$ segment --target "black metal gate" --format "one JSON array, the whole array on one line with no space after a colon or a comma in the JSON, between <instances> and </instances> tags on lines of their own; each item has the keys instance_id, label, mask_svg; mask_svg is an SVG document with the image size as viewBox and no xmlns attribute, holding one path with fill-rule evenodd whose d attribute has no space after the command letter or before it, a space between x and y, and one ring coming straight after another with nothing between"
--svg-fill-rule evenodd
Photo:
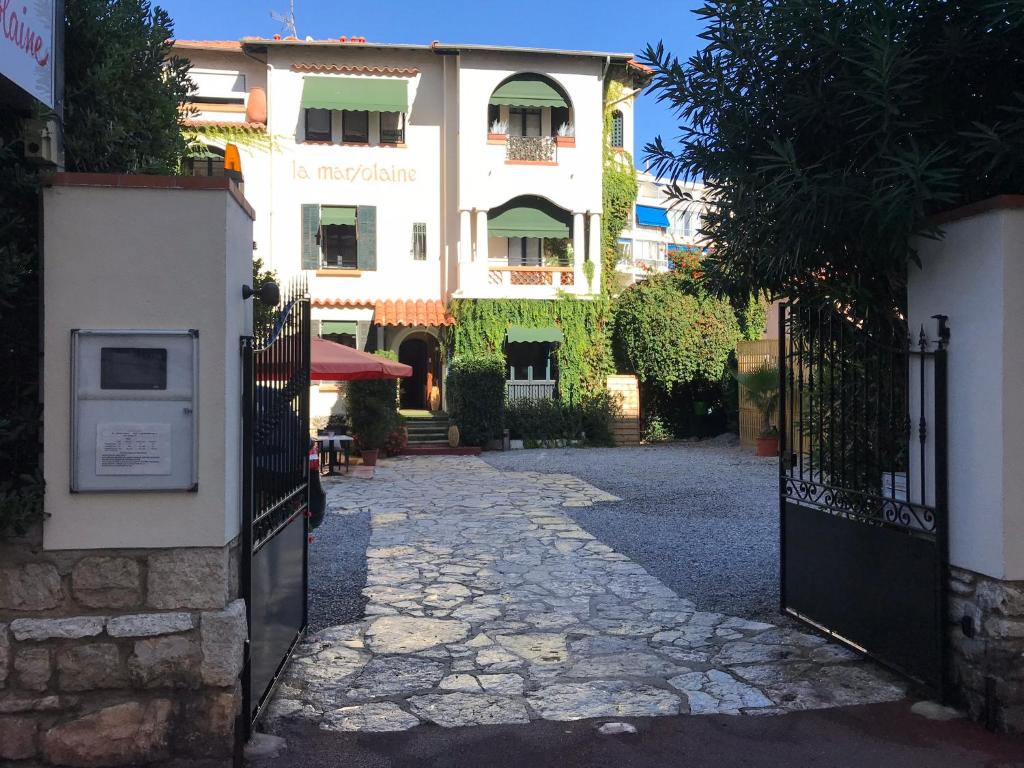
<instances>
[{"instance_id":1,"label":"black metal gate","mask_svg":"<svg viewBox=\"0 0 1024 768\"><path fill-rule=\"evenodd\" d=\"M946 318L939 318L937 340L929 340L923 328L913 342L901 327L872 327L833 306L812 306L796 303L782 307L780 315L780 482L781 610L810 624L922 684L941 697L944 693L946 601L945 592L948 552L946 472Z\"/></svg>"},{"instance_id":2,"label":"black metal gate","mask_svg":"<svg viewBox=\"0 0 1024 768\"><path fill-rule=\"evenodd\" d=\"M265 705L307 624L307 589L309 462L310 304L304 282L295 281L284 294L283 308L270 328L257 328L255 337L242 337L243 399L243 526L241 585L247 608L249 636L243 679L243 734L246 738Z\"/></svg>"}]
</instances>

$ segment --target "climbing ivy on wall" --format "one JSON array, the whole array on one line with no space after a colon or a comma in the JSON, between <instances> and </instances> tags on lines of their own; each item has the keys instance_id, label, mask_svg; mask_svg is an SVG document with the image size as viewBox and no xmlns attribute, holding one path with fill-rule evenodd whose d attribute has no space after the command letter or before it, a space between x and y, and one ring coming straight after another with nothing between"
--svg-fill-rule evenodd
<instances>
[{"instance_id":1,"label":"climbing ivy on wall","mask_svg":"<svg viewBox=\"0 0 1024 768\"><path fill-rule=\"evenodd\" d=\"M565 295L555 300L467 299L454 299L448 309L457 322L447 330L445 341L450 359L462 355L477 356L502 353L505 336L509 326L542 327L558 326L564 335L564 341L554 349L559 373L559 395L565 401L575 403L588 394L604 390L606 376L614 372L609 336L610 302L601 296L589 301Z\"/></svg>"},{"instance_id":2,"label":"climbing ivy on wall","mask_svg":"<svg viewBox=\"0 0 1024 768\"><path fill-rule=\"evenodd\" d=\"M601 237L602 267L601 289L604 294L615 294L620 287L617 278L616 266L620 257L618 241L629 220L632 209L637 199L638 187L632 154L622 149L612 149L610 141L612 115L615 110L615 101L624 95L625 87L620 81L608 80L606 88L604 103L604 137L602 230Z\"/></svg>"}]
</instances>

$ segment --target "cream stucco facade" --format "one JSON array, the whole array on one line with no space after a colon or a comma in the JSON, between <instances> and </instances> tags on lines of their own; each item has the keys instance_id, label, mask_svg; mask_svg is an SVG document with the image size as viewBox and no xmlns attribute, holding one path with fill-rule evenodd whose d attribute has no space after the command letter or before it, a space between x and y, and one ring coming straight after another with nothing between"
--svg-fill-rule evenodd
<instances>
[{"instance_id":1,"label":"cream stucco facade","mask_svg":"<svg viewBox=\"0 0 1024 768\"><path fill-rule=\"evenodd\" d=\"M648 73L627 54L561 51L464 45L391 45L335 40L244 39L240 41L178 41L174 52L189 58L198 88L189 120L208 147L239 146L245 193L255 209L255 254L283 280L302 271L309 278L315 328L364 349L390 349L414 364L426 355L428 371L402 387L409 406L430 406L431 390L444 379L436 344L452 298L553 299L565 293L587 298L599 289L606 88L611 78L625 85L621 101L623 149L632 151L632 102ZM344 100L357 90L372 95L375 90L404 94L401 113L376 111ZM314 411L337 410L338 396L327 389L314 397ZM334 100L328 117L311 95L315 86ZM196 162L195 173L220 172L217 160ZM526 82L527 91L510 95L506 87ZM418 338L426 348L412 351Z\"/></svg>"}]
</instances>

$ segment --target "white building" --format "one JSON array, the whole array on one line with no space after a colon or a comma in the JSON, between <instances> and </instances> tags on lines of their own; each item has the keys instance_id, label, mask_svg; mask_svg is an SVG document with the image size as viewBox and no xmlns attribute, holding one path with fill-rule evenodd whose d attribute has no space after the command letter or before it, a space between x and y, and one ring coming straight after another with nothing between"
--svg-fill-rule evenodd
<instances>
[{"instance_id":1,"label":"white building","mask_svg":"<svg viewBox=\"0 0 1024 768\"><path fill-rule=\"evenodd\" d=\"M414 367L414 377L403 385L403 404L413 408L438 407L444 364L439 329L454 322L445 309L451 298L553 299L562 292L587 297L599 290L603 158L605 151L605 92L610 80L617 81L609 141L630 151L633 140L633 99L649 73L628 54L440 44L398 45L368 43L361 38L308 41L275 38L234 41L177 41L174 53L189 57L198 90L189 122L213 151L208 159L194 161L194 174L221 173L217 149L229 141L240 145L246 195L256 209L255 253L283 279L303 271L309 276L315 329L360 348L392 350Z\"/></svg>"},{"instance_id":2,"label":"white building","mask_svg":"<svg viewBox=\"0 0 1024 768\"><path fill-rule=\"evenodd\" d=\"M629 227L623 231L619 241L623 257L616 268L627 276L628 282L635 282L649 275L666 271L678 262L680 253L702 250L708 244L698 235L706 205L703 183L679 181L679 187L693 199L682 201L669 197L669 184L646 172L639 172L638 177L638 196Z\"/></svg>"}]
</instances>

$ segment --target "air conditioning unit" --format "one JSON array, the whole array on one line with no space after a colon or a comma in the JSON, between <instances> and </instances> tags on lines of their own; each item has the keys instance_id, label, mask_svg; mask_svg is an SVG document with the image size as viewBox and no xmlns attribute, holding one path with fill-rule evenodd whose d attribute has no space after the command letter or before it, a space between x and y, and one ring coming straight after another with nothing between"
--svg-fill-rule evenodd
<instances>
[{"instance_id":1,"label":"air conditioning unit","mask_svg":"<svg viewBox=\"0 0 1024 768\"><path fill-rule=\"evenodd\" d=\"M22 137L24 144L24 152L26 160L41 166L61 167L63 165L58 140L58 126L54 120L33 119L24 121L22 129Z\"/></svg>"}]
</instances>

